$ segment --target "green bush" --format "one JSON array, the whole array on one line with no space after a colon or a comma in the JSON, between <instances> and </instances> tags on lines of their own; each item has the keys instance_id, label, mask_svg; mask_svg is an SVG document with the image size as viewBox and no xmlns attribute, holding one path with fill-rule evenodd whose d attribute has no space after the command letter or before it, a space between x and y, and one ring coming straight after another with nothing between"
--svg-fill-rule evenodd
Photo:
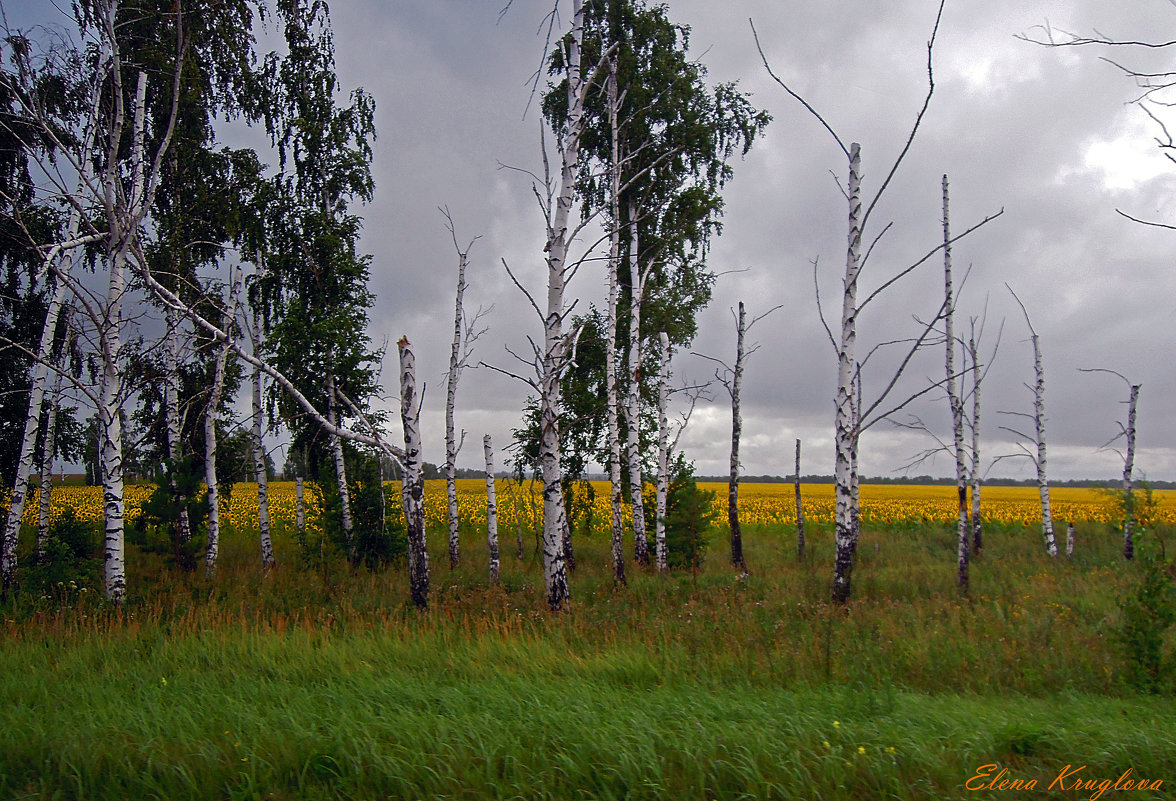
<instances>
[{"instance_id":1,"label":"green bush","mask_svg":"<svg viewBox=\"0 0 1176 801\"><path fill-rule=\"evenodd\" d=\"M45 541L27 569L23 573L22 587L27 591L59 603L71 604L88 592L94 592L101 587L101 538L96 526L77 520L73 509L66 508L49 530Z\"/></svg>"},{"instance_id":2,"label":"green bush","mask_svg":"<svg viewBox=\"0 0 1176 801\"><path fill-rule=\"evenodd\" d=\"M1126 661L1125 678L1128 684L1140 691L1154 693L1164 689L1172 667L1171 655L1165 653L1165 639L1167 631L1176 623L1176 586L1173 582L1173 563L1165 557L1162 544L1155 536L1147 537L1141 530L1137 539L1137 559L1142 570L1140 581L1131 594L1119 600L1119 605L1122 616L1118 636Z\"/></svg>"},{"instance_id":3,"label":"green bush","mask_svg":"<svg viewBox=\"0 0 1176 801\"><path fill-rule=\"evenodd\" d=\"M673 467L667 494L667 507L665 522L668 565L672 568L690 567L695 568L701 566L709 544L708 531L718 515L713 508L714 491L700 490L695 479L693 464L685 462L681 454Z\"/></svg>"}]
</instances>

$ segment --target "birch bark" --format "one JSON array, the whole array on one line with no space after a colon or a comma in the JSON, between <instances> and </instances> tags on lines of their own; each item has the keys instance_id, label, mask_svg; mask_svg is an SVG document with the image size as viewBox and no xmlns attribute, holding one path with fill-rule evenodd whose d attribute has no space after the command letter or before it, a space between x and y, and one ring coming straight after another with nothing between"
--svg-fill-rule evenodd
<instances>
[{"instance_id":1,"label":"birch bark","mask_svg":"<svg viewBox=\"0 0 1176 801\"><path fill-rule=\"evenodd\" d=\"M668 422L669 368L671 353L669 338L667 332L659 332L659 339L661 350L661 368L658 389L659 427L658 469L658 481L656 491L655 552L656 565L659 572L666 572L668 568L668 559L665 524L669 478L670 435Z\"/></svg>"},{"instance_id":2,"label":"birch bark","mask_svg":"<svg viewBox=\"0 0 1176 801\"><path fill-rule=\"evenodd\" d=\"M981 488L980 463L980 445L981 373L973 326L969 337L968 350L971 359L973 375L971 429L971 505L972 545L974 552L979 553L982 547Z\"/></svg>"},{"instance_id":3,"label":"birch bark","mask_svg":"<svg viewBox=\"0 0 1176 801\"><path fill-rule=\"evenodd\" d=\"M644 516L642 471L640 448L640 390L642 375L640 326L642 297L644 293L644 279L638 257L638 227L636 221L636 203L629 203L630 254L630 268L631 284L628 355L629 360L627 406L626 411L629 476L635 551L635 562L646 566L649 562L648 546Z\"/></svg>"},{"instance_id":4,"label":"birch bark","mask_svg":"<svg viewBox=\"0 0 1176 801\"><path fill-rule=\"evenodd\" d=\"M67 279L74 258L70 252L64 251L54 256L62 262L54 271L60 273L48 306L33 371L18 464L10 499L0 550L0 578L5 592L9 589L16 570L16 547L27 494L45 389L47 383L53 339L67 291ZM78 162L82 169L78 181L77 195L81 195L90 180L91 158L96 132L102 80L109 66L109 43L103 40L95 79L91 89L89 116L83 134ZM66 240L71 241L77 238L81 224L80 206L71 203L66 226Z\"/></svg>"},{"instance_id":5,"label":"birch bark","mask_svg":"<svg viewBox=\"0 0 1176 801\"><path fill-rule=\"evenodd\" d=\"M942 179L943 213L944 292L945 360L945 378L953 429L953 449L955 460L957 499L957 582L961 593L967 594L969 590L969 569L971 533L968 524L967 482L963 436L964 416L961 394L962 379L957 382L954 363L955 346L954 323L954 299L952 274L948 176L944 175Z\"/></svg>"},{"instance_id":6,"label":"birch bark","mask_svg":"<svg viewBox=\"0 0 1176 801\"><path fill-rule=\"evenodd\" d=\"M1053 526L1047 471L1047 458L1044 403L1045 383L1043 366L1038 335L1032 329L1031 337L1034 353L1035 380L1034 393L1034 414L1037 454L1035 461L1042 514L1043 537L1047 551L1050 556L1056 556L1058 552Z\"/></svg>"},{"instance_id":7,"label":"birch bark","mask_svg":"<svg viewBox=\"0 0 1176 801\"><path fill-rule=\"evenodd\" d=\"M164 391L165 418L168 458L172 465L172 471L179 469L179 464L181 457L181 423L179 407L179 374L180 348L178 332L180 321L179 312L169 307L165 312L164 356L165 360ZM171 480L172 489L181 505L177 523L177 537L180 543L187 543L191 536L191 526L184 498L180 496L174 480L174 473Z\"/></svg>"},{"instance_id":8,"label":"birch bark","mask_svg":"<svg viewBox=\"0 0 1176 801\"><path fill-rule=\"evenodd\" d=\"M741 532L738 507L739 451L742 425L740 399L741 386L744 367L744 341L746 328L745 305L741 300L738 304L737 323L737 348L731 383L732 419L731 447L729 465L728 504L728 516L730 533L731 563L746 573L746 566L743 554Z\"/></svg>"},{"instance_id":9,"label":"birch bark","mask_svg":"<svg viewBox=\"0 0 1176 801\"><path fill-rule=\"evenodd\" d=\"M345 539L348 546L350 558L355 559L353 540L353 523L350 505L349 491L341 436L336 432L330 434L330 444L340 496L342 527ZM328 397L327 420L334 429L338 427L338 401L336 391L335 377L332 373L327 375L327 393Z\"/></svg>"},{"instance_id":10,"label":"birch bark","mask_svg":"<svg viewBox=\"0 0 1176 801\"><path fill-rule=\"evenodd\" d=\"M415 358L408 337L402 337L398 343L400 364L401 416L404 434L405 452L403 471L402 494L409 548L410 591L413 602L419 608L427 607L430 588L426 532L425 526L419 419L419 409L415 385Z\"/></svg>"},{"instance_id":11,"label":"birch bark","mask_svg":"<svg viewBox=\"0 0 1176 801\"><path fill-rule=\"evenodd\" d=\"M272 544L268 503L268 479L263 432L262 380L260 367L254 365L252 373L252 432L254 459L254 468L256 476L258 499L259 540L262 564L266 569L275 565L275 559ZM262 331L259 312L255 307L252 311L251 329L254 353L258 354L261 343Z\"/></svg>"},{"instance_id":12,"label":"birch bark","mask_svg":"<svg viewBox=\"0 0 1176 801\"><path fill-rule=\"evenodd\" d=\"M611 137L610 255L608 261L608 302L605 353L607 421L608 428L612 542L611 551L614 582L626 585L623 551L623 490L621 480L621 445L618 415L619 404L616 361L618 298L618 269L620 254L620 161L618 120L619 106L617 83L617 62L615 57L609 61L610 72L606 88Z\"/></svg>"},{"instance_id":13,"label":"birch bark","mask_svg":"<svg viewBox=\"0 0 1176 801\"><path fill-rule=\"evenodd\" d=\"M59 371L55 378L49 406L46 415L46 427L40 471L38 526L37 535L37 548L40 553L48 536L50 517L52 482L52 471L55 448L55 435L60 403L62 376Z\"/></svg>"},{"instance_id":14,"label":"birch bark","mask_svg":"<svg viewBox=\"0 0 1176 801\"><path fill-rule=\"evenodd\" d=\"M460 354L462 338L463 308L463 297L466 286L465 274L467 263L467 253L459 250L458 275L456 293L454 331L451 349L446 401L446 458L445 471L448 519L448 543L450 567L454 569L460 564L459 523L456 483L456 461L459 445L456 441L454 415L456 392L462 369Z\"/></svg>"},{"instance_id":15,"label":"birch bark","mask_svg":"<svg viewBox=\"0 0 1176 801\"><path fill-rule=\"evenodd\" d=\"M500 566L498 532L497 527L497 511L492 441L490 433L483 437L485 460L487 499L487 518L488 524L487 531L489 562L489 579L491 583L496 583L499 579Z\"/></svg>"},{"instance_id":16,"label":"birch bark","mask_svg":"<svg viewBox=\"0 0 1176 801\"><path fill-rule=\"evenodd\" d=\"M854 521L853 500L857 442L856 417L853 411L857 308L856 303L857 282L860 271L861 225L860 164L860 144L855 142L850 148L848 191L849 226L840 338L838 352L837 390L835 400L835 482L836 550L833 595L835 601L843 603L850 597L852 568L857 542L857 533Z\"/></svg>"},{"instance_id":17,"label":"birch bark","mask_svg":"<svg viewBox=\"0 0 1176 801\"><path fill-rule=\"evenodd\" d=\"M304 481L302 476L295 476L296 502L296 526L299 533L304 535L305 529L305 514L304 491Z\"/></svg>"},{"instance_id":18,"label":"birch bark","mask_svg":"<svg viewBox=\"0 0 1176 801\"><path fill-rule=\"evenodd\" d=\"M1133 485L1133 469L1136 435L1136 410L1138 397L1141 385L1130 385L1130 390L1128 412L1128 421L1125 434L1126 438L1126 448L1124 461L1123 482L1123 487L1126 518L1124 525L1124 557L1129 560L1133 559L1134 553L1133 533L1135 524Z\"/></svg>"},{"instance_id":19,"label":"birch bark","mask_svg":"<svg viewBox=\"0 0 1176 801\"><path fill-rule=\"evenodd\" d=\"M229 349L222 345L218 350L215 362L213 380L208 397L204 413L205 463L205 479L207 487L207 546L205 556L205 573L210 576L214 574L219 553L219 490L216 466L217 446L216 420L221 399Z\"/></svg>"},{"instance_id":20,"label":"birch bark","mask_svg":"<svg viewBox=\"0 0 1176 801\"><path fill-rule=\"evenodd\" d=\"M795 445L795 498L797 533L797 558L802 561L805 557L804 513L801 492L801 440L797 437Z\"/></svg>"}]
</instances>

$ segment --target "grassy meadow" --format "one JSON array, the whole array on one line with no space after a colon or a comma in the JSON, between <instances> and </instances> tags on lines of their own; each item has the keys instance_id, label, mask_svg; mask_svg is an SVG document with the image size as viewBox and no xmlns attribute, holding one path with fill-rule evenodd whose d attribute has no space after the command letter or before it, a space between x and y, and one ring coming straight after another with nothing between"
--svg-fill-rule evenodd
<instances>
[{"instance_id":1,"label":"grassy meadow","mask_svg":"<svg viewBox=\"0 0 1176 801\"><path fill-rule=\"evenodd\" d=\"M832 487L805 486L808 559L796 560L791 485L748 485L742 490L747 577L737 576L726 559L726 526L714 528L703 568L664 576L628 564L628 587L613 586L608 559L606 491L598 491L591 522L577 531L571 610L555 616L546 610L535 536L539 497L524 486L499 486L502 582L486 585L484 484L461 482L463 565L450 571L444 540L443 488L430 486L428 507L433 593L428 611L411 608L404 565L373 572L299 549L293 528L293 485L277 485L272 494L278 569L260 571L252 485L232 489L217 576L176 573L156 554L128 548L128 604L120 611L103 604L94 573L49 586L24 586L5 602L0 630L0 798L320 799L787 799L1092 798L1103 781L1105 797L1166 798L1176 786L1176 687L1169 673L1147 694L1125 681L1131 653L1120 644L1121 601L1137 591L1144 567L1123 562L1109 497L1089 490L1054 491L1058 533L1064 543L1066 519L1076 524L1079 545L1073 561L1044 554L1032 489L993 488L984 495L989 518L984 551L973 564L971 597L956 593L951 487L863 487L863 526L851 604L830 606ZM55 489L54 510L102 515L92 489ZM1158 492L1154 528L1172 542L1176 497ZM1127 769L1155 789L1111 788Z\"/></svg>"}]
</instances>

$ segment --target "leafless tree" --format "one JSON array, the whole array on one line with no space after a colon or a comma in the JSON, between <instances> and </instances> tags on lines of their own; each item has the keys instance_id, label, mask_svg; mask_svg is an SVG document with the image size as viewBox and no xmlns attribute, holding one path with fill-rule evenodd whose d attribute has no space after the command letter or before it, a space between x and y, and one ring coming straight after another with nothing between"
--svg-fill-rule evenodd
<instances>
[{"instance_id":1,"label":"leafless tree","mask_svg":"<svg viewBox=\"0 0 1176 801\"><path fill-rule=\"evenodd\" d=\"M1122 488L1125 517L1123 525L1123 551L1125 559L1130 560L1134 557L1133 533L1135 524L1135 512L1133 477L1136 437L1136 410L1141 385L1133 383L1119 372L1104 368L1080 368L1081 372L1104 373L1119 377L1129 388L1126 423L1118 423L1120 430L1111 440L1104 444L1102 448L1109 448L1122 437L1125 441L1125 450L1119 453L1124 463L1123 471Z\"/></svg>"}]
</instances>

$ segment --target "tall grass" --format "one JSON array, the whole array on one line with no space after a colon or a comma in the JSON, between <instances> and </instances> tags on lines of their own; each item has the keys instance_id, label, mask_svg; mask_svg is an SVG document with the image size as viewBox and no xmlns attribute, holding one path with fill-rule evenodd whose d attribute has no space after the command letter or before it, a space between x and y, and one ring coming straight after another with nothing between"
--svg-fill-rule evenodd
<instances>
[{"instance_id":1,"label":"tall grass","mask_svg":"<svg viewBox=\"0 0 1176 801\"><path fill-rule=\"evenodd\" d=\"M1176 707L1135 695L1121 679L1125 657L1109 632L1118 624L1117 600L1136 580L1136 566L1122 563L1115 532L1093 524L1083 530L1074 561L1046 557L1037 532L1023 528L991 529L972 571L972 596L961 599L954 586L954 533L939 527L866 530L861 540L852 602L843 608L828 604L833 548L829 531L811 531L807 561L796 561L789 529L748 527L743 535L750 575L740 579L715 547L701 570L663 576L631 569L628 588L611 583L607 540L597 535L578 538L571 610L554 616L545 610L540 557L505 558L501 585L488 587L482 531L464 530L461 568L434 567L432 606L422 613L409 606L406 569L351 570L340 557L304 567L290 531L278 533L279 568L262 573L253 530L225 531L217 577L172 572L152 555L131 553L128 605L112 610L92 592L30 593L8 600L0 634L0 797L125 798L895 798L1008 797L963 789L978 767L995 762L1046 786L1067 763L1088 764L1086 775L1115 778L1125 771L1176 782ZM433 565L445 565L445 545L438 536Z\"/></svg>"}]
</instances>

